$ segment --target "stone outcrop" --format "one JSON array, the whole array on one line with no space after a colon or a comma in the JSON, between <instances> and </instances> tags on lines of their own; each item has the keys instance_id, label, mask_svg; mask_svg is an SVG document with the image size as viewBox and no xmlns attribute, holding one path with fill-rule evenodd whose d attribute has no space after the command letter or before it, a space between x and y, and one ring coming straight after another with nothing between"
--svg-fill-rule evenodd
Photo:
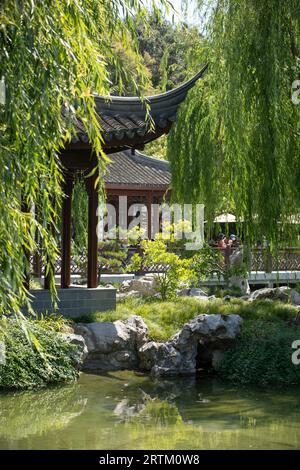
<instances>
[{"instance_id":1,"label":"stone outcrop","mask_svg":"<svg viewBox=\"0 0 300 470\"><path fill-rule=\"evenodd\" d=\"M65 333L60 333L60 336L66 341L70 344L71 344L75 345L78 349L79 355L76 357L77 361L77 367L80 368L83 363L88 355L88 349L85 341L83 337L83 336L69 332Z\"/></svg>"},{"instance_id":2,"label":"stone outcrop","mask_svg":"<svg viewBox=\"0 0 300 470\"><path fill-rule=\"evenodd\" d=\"M149 371L155 376L190 375L194 374L198 368L212 368L222 359L223 354L233 343L240 331L242 320L238 315L216 315L200 315L184 325L182 329L168 341L160 343L148 340L148 328L140 316L133 315L126 321L105 322L101 323L79 324L75 327L76 334L82 337L86 345L88 353L83 363L82 370L97 371L121 370L123 369Z\"/></svg>"},{"instance_id":3,"label":"stone outcrop","mask_svg":"<svg viewBox=\"0 0 300 470\"><path fill-rule=\"evenodd\" d=\"M229 280L229 286L232 287L236 287L240 290L242 295L249 295L250 293L250 286L247 278L240 276L231 276Z\"/></svg>"},{"instance_id":4,"label":"stone outcrop","mask_svg":"<svg viewBox=\"0 0 300 470\"><path fill-rule=\"evenodd\" d=\"M83 337L87 345L88 353L83 365L82 369L91 371L133 369L137 369L139 364L138 351L148 339L148 330L146 324L139 316L133 315L127 321L103 322L96 322L88 324L78 324L75 328L75 332Z\"/></svg>"},{"instance_id":5,"label":"stone outcrop","mask_svg":"<svg viewBox=\"0 0 300 470\"><path fill-rule=\"evenodd\" d=\"M121 285L119 291L121 294L126 293L131 294L129 293L134 292L134 295L151 296L155 295L156 291L155 284L155 278L152 276L145 276L141 278L124 281Z\"/></svg>"},{"instance_id":6,"label":"stone outcrop","mask_svg":"<svg viewBox=\"0 0 300 470\"><path fill-rule=\"evenodd\" d=\"M283 302L287 302L290 300L290 296L291 290L290 288L286 286L281 286L283 287L273 288L265 288L259 289L251 293L249 300L250 301L267 299L274 300L279 300Z\"/></svg>"},{"instance_id":7,"label":"stone outcrop","mask_svg":"<svg viewBox=\"0 0 300 470\"><path fill-rule=\"evenodd\" d=\"M294 305L300 306L300 294L296 289L292 289L290 293L291 304L292 303Z\"/></svg>"},{"instance_id":8,"label":"stone outcrop","mask_svg":"<svg viewBox=\"0 0 300 470\"><path fill-rule=\"evenodd\" d=\"M169 341L162 343L150 342L143 345L139 352L140 358L140 368L151 371L154 376L188 375L195 374L198 367L212 367L221 359L223 352L231 346L239 333L242 323L242 319L237 315L228 315L228 316L216 314L217 315L200 315L189 322Z\"/></svg>"}]
</instances>

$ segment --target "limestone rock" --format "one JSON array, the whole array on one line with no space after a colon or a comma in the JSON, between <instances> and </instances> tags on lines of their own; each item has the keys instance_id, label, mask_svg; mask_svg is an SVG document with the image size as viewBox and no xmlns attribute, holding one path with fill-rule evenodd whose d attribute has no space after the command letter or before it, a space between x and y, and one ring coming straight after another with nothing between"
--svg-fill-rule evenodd
<instances>
[{"instance_id":1,"label":"limestone rock","mask_svg":"<svg viewBox=\"0 0 300 470\"><path fill-rule=\"evenodd\" d=\"M77 367L81 367L80 366L84 361L88 354L88 351L86 343L83 337L83 336L77 334L71 333L60 333L60 335L63 339L69 343L74 345L78 348L79 354L78 362L76 363Z\"/></svg>"},{"instance_id":2,"label":"limestone rock","mask_svg":"<svg viewBox=\"0 0 300 470\"><path fill-rule=\"evenodd\" d=\"M240 248L235 251L229 256L229 260L230 266L241 266L243 263L243 250Z\"/></svg>"},{"instance_id":3,"label":"limestone rock","mask_svg":"<svg viewBox=\"0 0 300 470\"><path fill-rule=\"evenodd\" d=\"M142 318L136 315L132 315L128 320L111 322L96 322L88 324L78 324L76 327L76 333L82 335L87 345L88 353L83 365L83 370L111 370L134 369L138 368L138 360L137 351L148 339L148 329Z\"/></svg>"},{"instance_id":4,"label":"limestone rock","mask_svg":"<svg viewBox=\"0 0 300 470\"><path fill-rule=\"evenodd\" d=\"M182 359L180 353L169 342L163 343L157 343L152 341L144 345L139 351L140 364L140 368L146 370L151 370L151 373L156 376L159 375L177 375L179 370Z\"/></svg>"},{"instance_id":5,"label":"limestone rock","mask_svg":"<svg viewBox=\"0 0 300 470\"><path fill-rule=\"evenodd\" d=\"M208 300L208 297L206 293L200 288L191 288L183 287L178 291L178 295L181 296L188 296L195 297L201 300Z\"/></svg>"},{"instance_id":6,"label":"limestone rock","mask_svg":"<svg viewBox=\"0 0 300 470\"><path fill-rule=\"evenodd\" d=\"M164 343L149 342L139 349L140 367L146 370L151 370L152 375L159 376L182 375L191 375L195 373L198 366L204 365L213 366L219 361L223 354L233 343L235 339L240 332L242 321L241 317L237 315L208 315L202 314L186 323L180 331L174 335L172 339Z\"/></svg>"},{"instance_id":7,"label":"limestone rock","mask_svg":"<svg viewBox=\"0 0 300 470\"><path fill-rule=\"evenodd\" d=\"M192 289L185 287L182 288L177 291L177 294L180 296L189 296L190 294L190 290Z\"/></svg>"},{"instance_id":8,"label":"limestone rock","mask_svg":"<svg viewBox=\"0 0 300 470\"><path fill-rule=\"evenodd\" d=\"M275 288L265 288L259 289L253 292L250 296L249 301L268 299L271 300L279 300L283 302L288 302L290 298L291 289L290 288L286 286L281 286L283 287Z\"/></svg>"},{"instance_id":9,"label":"limestone rock","mask_svg":"<svg viewBox=\"0 0 300 470\"><path fill-rule=\"evenodd\" d=\"M120 293L126 293L130 294L131 291L134 291L136 296L136 293L143 296L151 296L155 294L156 292L155 284L156 286L155 278L151 276L144 276L143 278L126 281L125 281L121 284L120 289L119 288Z\"/></svg>"},{"instance_id":10,"label":"limestone rock","mask_svg":"<svg viewBox=\"0 0 300 470\"><path fill-rule=\"evenodd\" d=\"M193 375L199 367L214 367L221 359L223 354L233 343L240 331L242 320L238 315L208 315L202 314L187 323L169 341L163 342L148 341L148 327L139 316L133 315L125 321L120 321L102 323L78 324L75 328L75 332L79 334L78 338L84 339L88 353L83 365L83 370L101 371L105 370L138 369L151 372L155 376Z\"/></svg>"},{"instance_id":11,"label":"limestone rock","mask_svg":"<svg viewBox=\"0 0 300 470\"><path fill-rule=\"evenodd\" d=\"M131 297L132 298L136 297L140 297L141 296L140 292L131 290L133 291L131 291L118 293L116 295L117 300L119 300Z\"/></svg>"},{"instance_id":12,"label":"limestone rock","mask_svg":"<svg viewBox=\"0 0 300 470\"><path fill-rule=\"evenodd\" d=\"M126 280L122 282L119 289L119 292L122 293L128 292L130 290L131 280Z\"/></svg>"},{"instance_id":13,"label":"limestone rock","mask_svg":"<svg viewBox=\"0 0 300 470\"><path fill-rule=\"evenodd\" d=\"M292 289L290 295L291 303L294 305L300 306L300 294L296 289Z\"/></svg>"},{"instance_id":14,"label":"limestone rock","mask_svg":"<svg viewBox=\"0 0 300 470\"><path fill-rule=\"evenodd\" d=\"M208 300L208 295L200 288L191 288L189 294L190 296L195 297L201 300Z\"/></svg>"},{"instance_id":15,"label":"limestone rock","mask_svg":"<svg viewBox=\"0 0 300 470\"><path fill-rule=\"evenodd\" d=\"M232 287L238 287L243 295L249 295L250 293L250 286L248 281L249 280L245 278L240 276L231 276L229 280L229 286Z\"/></svg>"}]
</instances>

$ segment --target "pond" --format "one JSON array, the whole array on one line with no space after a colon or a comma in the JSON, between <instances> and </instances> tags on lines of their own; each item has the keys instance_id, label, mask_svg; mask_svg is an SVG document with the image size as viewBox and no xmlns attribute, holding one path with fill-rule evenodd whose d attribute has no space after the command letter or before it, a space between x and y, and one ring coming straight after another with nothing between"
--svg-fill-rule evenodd
<instances>
[{"instance_id":1,"label":"pond","mask_svg":"<svg viewBox=\"0 0 300 470\"><path fill-rule=\"evenodd\" d=\"M236 387L214 378L151 379L148 375L138 375L132 372L114 372L99 376L82 374L78 382L71 385L50 388L43 390L0 394L0 449L162 449L300 449L300 387L272 390Z\"/></svg>"}]
</instances>

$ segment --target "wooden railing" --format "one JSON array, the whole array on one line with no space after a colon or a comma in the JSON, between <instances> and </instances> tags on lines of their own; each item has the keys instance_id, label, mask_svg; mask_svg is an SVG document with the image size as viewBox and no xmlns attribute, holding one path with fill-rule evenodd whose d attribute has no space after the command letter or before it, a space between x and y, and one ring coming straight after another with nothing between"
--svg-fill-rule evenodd
<instances>
[{"instance_id":1,"label":"wooden railing","mask_svg":"<svg viewBox=\"0 0 300 470\"><path fill-rule=\"evenodd\" d=\"M251 250L251 271L263 271L267 272L276 271L300 271L300 247L290 247L284 250L280 250L276 253L272 255L267 251L263 249L256 248Z\"/></svg>"},{"instance_id":2,"label":"wooden railing","mask_svg":"<svg viewBox=\"0 0 300 470\"><path fill-rule=\"evenodd\" d=\"M249 265L252 271L260 271L264 272L279 271L300 271L300 247L290 247L284 250L279 250L276 255L271 255L269 251L265 249L255 248L251 250ZM76 275L85 276L87 267L87 255L83 253L72 257L71 264L71 274ZM138 273L141 274L166 271L166 266L154 264L150 267L146 267L142 262L142 266ZM229 265L230 256L236 248L234 249L221 250L224 257L224 268ZM130 258L134 252L139 251L138 247L130 250L129 254L123 262L122 271L125 272L130 262ZM43 272L43 267L39 265L39 271L37 271L37 264L34 257L31 257L32 273L38 276ZM114 270L108 264L101 267L101 273L109 273L120 272L120 269ZM61 259L59 256L55 263L55 275L61 275Z\"/></svg>"}]
</instances>

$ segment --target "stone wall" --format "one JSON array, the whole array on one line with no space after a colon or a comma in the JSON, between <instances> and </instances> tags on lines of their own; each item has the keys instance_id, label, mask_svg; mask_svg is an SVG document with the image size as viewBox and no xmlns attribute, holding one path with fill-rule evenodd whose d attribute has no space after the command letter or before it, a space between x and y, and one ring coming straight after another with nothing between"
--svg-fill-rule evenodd
<instances>
[{"instance_id":1,"label":"stone wall","mask_svg":"<svg viewBox=\"0 0 300 470\"><path fill-rule=\"evenodd\" d=\"M68 289L58 289L57 292L59 300L57 303L57 310L55 310L51 300L50 291L41 289L35 290L31 290L30 293L33 296L32 301L32 306L35 312L40 313L52 313L54 312L66 316L74 318L78 317L99 311L115 310L116 306L116 289L103 287L93 288L72 287Z\"/></svg>"}]
</instances>

